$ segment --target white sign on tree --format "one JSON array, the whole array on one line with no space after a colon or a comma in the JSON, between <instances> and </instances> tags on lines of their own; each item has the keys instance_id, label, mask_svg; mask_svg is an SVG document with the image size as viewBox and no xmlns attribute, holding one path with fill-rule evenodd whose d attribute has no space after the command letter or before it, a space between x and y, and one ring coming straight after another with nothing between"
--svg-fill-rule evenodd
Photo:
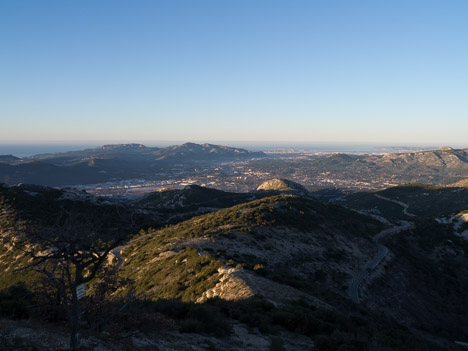
<instances>
[{"instance_id":1,"label":"white sign on tree","mask_svg":"<svg viewBox=\"0 0 468 351\"><path fill-rule=\"evenodd\" d=\"M76 289L77 298L78 300L84 297L85 297L86 293L85 284L81 284L77 286Z\"/></svg>"}]
</instances>

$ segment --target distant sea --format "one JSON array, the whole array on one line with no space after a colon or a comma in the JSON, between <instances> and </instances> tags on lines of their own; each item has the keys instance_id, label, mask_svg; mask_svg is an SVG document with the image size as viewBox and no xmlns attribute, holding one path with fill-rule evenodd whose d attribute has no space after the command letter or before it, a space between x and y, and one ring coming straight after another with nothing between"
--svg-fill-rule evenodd
<instances>
[{"instance_id":1,"label":"distant sea","mask_svg":"<svg viewBox=\"0 0 468 351\"><path fill-rule=\"evenodd\" d=\"M292 143L283 142L281 143L240 143L234 144L230 143L226 143L223 145L241 147L253 151L263 151L270 152L275 151L294 150L315 153L313 152L333 153L337 152L344 153L362 154L377 153L391 153L437 149L439 146L421 145L389 145L369 144L333 143Z\"/></svg>"},{"instance_id":2,"label":"distant sea","mask_svg":"<svg viewBox=\"0 0 468 351\"><path fill-rule=\"evenodd\" d=\"M365 153L390 153L416 151L437 149L440 145L402 145L380 144L340 143L308 143L286 142L234 142L230 141L222 142L210 142L213 144L244 148L253 151L268 151L295 150L309 152L320 152ZM74 151L97 147L107 143L95 144L12 144L0 144L0 155L13 155L19 157L25 157L38 154ZM165 146L182 144L183 142L145 142L141 143L150 147L165 147ZM468 145L449 145L455 148L467 147Z\"/></svg>"}]
</instances>

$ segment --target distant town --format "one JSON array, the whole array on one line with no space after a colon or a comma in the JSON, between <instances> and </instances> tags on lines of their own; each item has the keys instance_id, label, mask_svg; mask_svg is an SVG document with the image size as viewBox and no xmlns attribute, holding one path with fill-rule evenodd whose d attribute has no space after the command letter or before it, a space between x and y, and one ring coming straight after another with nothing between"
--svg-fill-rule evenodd
<instances>
[{"instance_id":1,"label":"distant town","mask_svg":"<svg viewBox=\"0 0 468 351\"><path fill-rule=\"evenodd\" d=\"M468 170L468 149L455 149L448 147L421 151L415 150L404 153L364 153L310 152L292 149L262 152L255 152L218 145L186 143L164 148L151 148L138 144L117 144L70 152L39 155L23 158L6 155L0 156L0 180L7 184L38 184L55 187L74 187L99 196L134 197L165 188L179 189L192 184L233 192L253 192L262 182L274 178L282 178L294 181L315 192L327 189L348 192L383 189L405 183L420 183L432 185L447 185L466 178Z\"/></svg>"},{"instance_id":2,"label":"distant town","mask_svg":"<svg viewBox=\"0 0 468 351\"><path fill-rule=\"evenodd\" d=\"M350 191L355 191L375 189L383 189L401 183L395 175L375 175L364 178L362 173L356 174L346 171L335 172L325 171L308 167L308 161L334 154L321 152L308 153L289 150L282 152L269 153L270 158L241 161L234 161L218 163L200 163L200 167L187 166L183 164L175 165L170 171L153 174L152 179L131 179L114 181L98 184L83 185L77 187L95 195L104 196L139 196L149 192L156 191L167 188L178 189L194 184L206 187L233 192L249 192L255 190L263 181L274 178L287 178L303 185L310 190L331 189L338 189Z\"/></svg>"}]
</instances>

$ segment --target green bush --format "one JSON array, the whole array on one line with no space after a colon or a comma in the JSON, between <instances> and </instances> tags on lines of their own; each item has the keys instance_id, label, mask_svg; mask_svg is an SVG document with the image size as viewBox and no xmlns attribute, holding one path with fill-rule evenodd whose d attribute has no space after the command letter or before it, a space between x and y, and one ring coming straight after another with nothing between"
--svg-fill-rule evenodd
<instances>
[{"instance_id":1,"label":"green bush","mask_svg":"<svg viewBox=\"0 0 468 351\"><path fill-rule=\"evenodd\" d=\"M197 320L192 318L187 318L189 319L182 320L180 323L180 332L185 333L203 333L205 329L203 323Z\"/></svg>"},{"instance_id":2,"label":"green bush","mask_svg":"<svg viewBox=\"0 0 468 351\"><path fill-rule=\"evenodd\" d=\"M28 318L30 314L30 310L33 299L33 294L25 285L21 284L17 284L12 286L7 289L0 292L0 316L9 318L14 319L19 319Z\"/></svg>"},{"instance_id":3,"label":"green bush","mask_svg":"<svg viewBox=\"0 0 468 351\"><path fill-rule=\"evenodd\" d=\"M195 304L190 310L188 314L188 320L196 321L202 325L202 329L201 332L212 334L218 337L226 336L230 334L232 330L232 326L227 319L227 318L220 313L219 309L214 306ZM195 324L192 322L190 323L193 325Z\"/></svg>"}]
</instances>

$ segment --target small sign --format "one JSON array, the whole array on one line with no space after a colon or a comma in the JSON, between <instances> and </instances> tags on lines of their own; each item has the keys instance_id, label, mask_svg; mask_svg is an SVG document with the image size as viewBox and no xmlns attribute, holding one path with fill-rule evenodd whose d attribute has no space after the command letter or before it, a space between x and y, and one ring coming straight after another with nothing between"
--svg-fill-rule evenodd
<instances>
[{"instance_id":1,"label":"small sign","mask_svg":"<svg viewBox=\"0 0 468 351\"><path fill-rule=\"evenodd\" d=\"M81 284L76 287L76 291L77 299L79 300L85 297L86 293L85 284Z\"/></svg>"}]
</instances>

